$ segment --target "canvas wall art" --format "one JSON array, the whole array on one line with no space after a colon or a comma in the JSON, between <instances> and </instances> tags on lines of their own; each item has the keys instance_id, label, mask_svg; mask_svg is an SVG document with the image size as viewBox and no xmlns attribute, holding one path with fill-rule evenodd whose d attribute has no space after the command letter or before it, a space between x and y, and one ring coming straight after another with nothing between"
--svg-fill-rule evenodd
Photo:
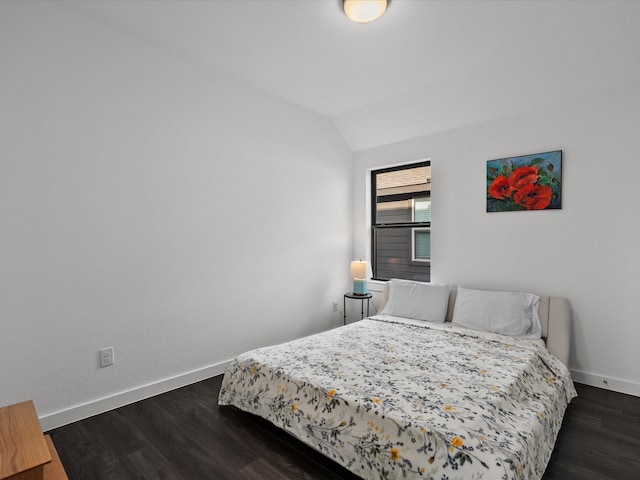
<instances>
[{"instance_id":1,"label":"canvas wall art","mask_svg":"<svg viewBox=\"0 0 640 480\"><path fill-rule=\"evenodd\" d=\"M562 163L562 150L493 160L487 161L487 212L561 209Z\"/></svg>"}]
</instances>

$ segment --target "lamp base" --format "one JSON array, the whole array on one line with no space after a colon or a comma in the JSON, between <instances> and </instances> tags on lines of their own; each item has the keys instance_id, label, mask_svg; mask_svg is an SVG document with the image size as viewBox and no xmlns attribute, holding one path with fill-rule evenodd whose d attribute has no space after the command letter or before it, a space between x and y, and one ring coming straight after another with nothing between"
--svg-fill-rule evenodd
<instances>
[{"instance_id":1,"label":"lamp base","mask_svg":"<svg viewBox=\"0 0 640 480\"><path fill-rule=\"evenodd\" d=\"M367 281L363 279L354 279L354 287L353 291L354 295L358 295L363 296L367 295Z\"/></svg>"}]
</instances>

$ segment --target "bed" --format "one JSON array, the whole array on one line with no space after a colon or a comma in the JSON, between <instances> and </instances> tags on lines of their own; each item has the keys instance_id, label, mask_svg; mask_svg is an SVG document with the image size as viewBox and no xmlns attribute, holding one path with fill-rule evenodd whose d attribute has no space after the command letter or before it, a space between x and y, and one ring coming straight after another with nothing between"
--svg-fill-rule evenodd
<instances>
[{"instance_id":1,"label":"bed","mask_svg":"<svg viewBox=\"0 0 640 480\"><path fill-rule=\"evenodd\" d=\"M392 280L385 288L378 315L335 329L280 345L256 349L238 356L226 369L218 400L220 405L231 405L266 419L364 479L540 479L550 458L566 407L576 393L566 365L569 353L569 307L566 299L513 292L493 292Z\"/></svg>"}]
</instances>

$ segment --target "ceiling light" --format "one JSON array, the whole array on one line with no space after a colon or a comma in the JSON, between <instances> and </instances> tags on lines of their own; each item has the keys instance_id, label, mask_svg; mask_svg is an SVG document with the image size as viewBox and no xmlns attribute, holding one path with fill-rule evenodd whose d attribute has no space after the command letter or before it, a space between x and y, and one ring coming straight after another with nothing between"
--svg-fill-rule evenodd
<instances>
[{"instance_id":1,"label":"ceiling light","mask_svg":"<svg viewBox=\"0 0 640 480\"><path fill-rule=\"evenodd\" d=\"M385 12L387 5L387 0L343 0L343 6L346 16L353 21L360 23L367 23L375 20L381 16Z\"/></svg>"}]
</instances>

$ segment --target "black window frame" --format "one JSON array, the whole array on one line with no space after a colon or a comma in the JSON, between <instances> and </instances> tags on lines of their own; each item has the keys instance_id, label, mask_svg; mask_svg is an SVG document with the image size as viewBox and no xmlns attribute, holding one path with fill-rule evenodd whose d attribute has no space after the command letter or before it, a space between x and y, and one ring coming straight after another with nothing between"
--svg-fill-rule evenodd
<instances>
[{"instance_id":1,"label":"black window frame","mask_svg":"<svg viewBox=\"0 0 640 480\"><path fill-rule=\"evenodd\" d=\"M388 281L390 278L382 278L378 276L377 259L376 230L381 229L428 228L431 233L431 221L425 222L383 223L377 223L377 205L380 203L377 194L377 175L379 174L421 167L431 166L431 160L427 160L418 162L371 170L371 201L370 205L371 213L371 227L370 231L371 241L371 261L373 273L373 280ZM398 194L386 195L384 202L399 201L427 197L431 198L431 190ZM427 262L423 261L416 261L416 266L430 269L431 259ZM429 177L429 183L431 183L431 177Z\"/></svg>"}]
</instances>

